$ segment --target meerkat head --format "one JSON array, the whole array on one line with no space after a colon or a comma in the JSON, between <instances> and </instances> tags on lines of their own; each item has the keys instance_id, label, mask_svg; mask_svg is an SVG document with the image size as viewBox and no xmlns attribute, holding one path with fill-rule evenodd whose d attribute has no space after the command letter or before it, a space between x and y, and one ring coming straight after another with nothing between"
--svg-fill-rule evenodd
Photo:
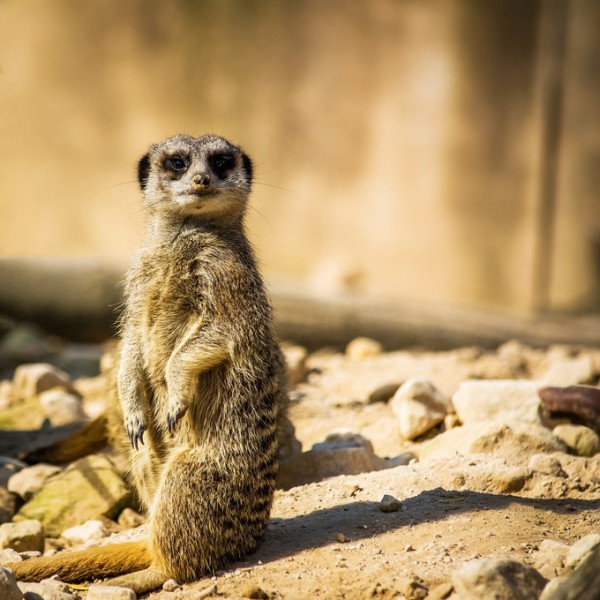
<instances>
[{"instance_id":1,"label":"meerkat head","mask_svg":"<svg viewBox=\"0 0 600 600\"><path fill-rule=\"evenodd\" d=\"M180 215L184 217L195 216L209 220L243 216L251 187L253 171L250 159L242 150L225 139L215 135L205 135L198 138L182 135L177 135L151 147L138 163L138 180L144 196L146 207L152 212L162 212Z\"/></svg>"}]
</instances>

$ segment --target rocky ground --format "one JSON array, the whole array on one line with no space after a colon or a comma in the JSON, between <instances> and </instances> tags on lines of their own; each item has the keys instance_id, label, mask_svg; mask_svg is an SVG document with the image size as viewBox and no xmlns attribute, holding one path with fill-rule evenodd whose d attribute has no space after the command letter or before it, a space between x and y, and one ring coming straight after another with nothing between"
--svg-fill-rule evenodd
<instances>
[{"instance_id":1,"label":"rocky ground","mask_svg":"<svg viewBox=\"0 0 600 600\"><path fill-rule=\"evenodd\" d=\"M324 350L310 355L302 347L286 347L292 385L290 415L303 449L283 463L271 521L264 542L255 554L208 579L185 585L170 582L147 598L167 600L210 598L306 598L509 599L550 598L552 592L600 542L600 453L598 403L564 393L563 387L578 384L596 385L600 371L600 351L587 348L555 347L538 351L511 341L492 353L470 347L442 353L411 351L384 353L373 340L354 340L343 354ZM18 458L51 440L67 436L83 420L103 412L103 377L72 379L57 369L39 366L21 366L10 380L0 384L0 454L0 549L0 565L40 553L143 535L143 517L136 513L118 461L104 451L70 465L26 467ZM63 586L56 582L13 585L8 571L0 571L0 598L31 599L132 598L127 590ZM551 387L543 402L538 391Z\"/></svg>"}]
</instances>

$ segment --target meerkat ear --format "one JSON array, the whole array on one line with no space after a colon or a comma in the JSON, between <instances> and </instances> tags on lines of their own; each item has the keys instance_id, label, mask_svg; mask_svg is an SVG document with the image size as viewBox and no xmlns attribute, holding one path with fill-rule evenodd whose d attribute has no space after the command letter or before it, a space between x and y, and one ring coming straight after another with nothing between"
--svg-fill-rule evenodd
<instances>
[{"instance_id":1,"label":"meerkat ear","mask_svg":"<svg viewBox=\"0 0 600 600\"><path fill-rule=\"evenodd\" d=\"M150 158L148 153L139 160L137 170L138 180L141 190L144 191L146 185L150 170Z\"/></svg>"},{"instance_id":2,"label":"meerkat ear","mask_svg":"<svg viewBox=\"0 0 600 600\"><path fill-rule=\"evenodd\" d=\"M249 182L252 183L253 177L253 166L251 160L247 154L243 153L242 154L242 163L245 171L246 171Z\"/></svg>"}]
</instances>

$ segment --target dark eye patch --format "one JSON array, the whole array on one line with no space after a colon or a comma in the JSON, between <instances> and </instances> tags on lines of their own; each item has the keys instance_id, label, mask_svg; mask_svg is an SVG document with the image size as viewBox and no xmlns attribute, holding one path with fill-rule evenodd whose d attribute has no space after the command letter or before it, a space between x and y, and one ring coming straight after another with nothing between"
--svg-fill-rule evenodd
<instances>
[{"instance_id":1,"label":"dark eye patch","mask_svg":"<svg viewBox=\"0 0 600 600\"><path fill-rule=\"evenodd\" d=\"M234 156L227 154L215 154L209 157L209 164L214 173L219 177L222 178L226 176L228 172L232 170L235 166L236 162Z\"/></svg>"},{"instance_id":2,"label":"dark eye patch","mask_svg":"<svg viewBox=\"0 0 600 600\"><path fill-rule=\"evenodd\" d=\"M187 157L176 155L174 156L170 156L165 159L164 164L165 168L172 171L177 172L183 172L187 170L189 163Z\"/></svg>"}]
</instances>

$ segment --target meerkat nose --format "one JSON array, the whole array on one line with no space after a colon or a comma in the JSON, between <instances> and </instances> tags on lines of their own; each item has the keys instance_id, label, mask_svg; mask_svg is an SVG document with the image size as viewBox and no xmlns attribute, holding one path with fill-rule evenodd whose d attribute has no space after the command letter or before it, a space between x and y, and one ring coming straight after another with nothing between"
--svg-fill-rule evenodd
<instances>
[{"instance_id":1,"label":"meerkat nose","mask_svg":"<svg viewBox=\"0 0 600 600\"><path fill-rule=\"evenodd\" d=\"M203 174L199 174L195 175L192 179L192 184L195 189L205 189L209 187L210 181L210 176L204 172Z\"/></svg>"}]
</instances>

